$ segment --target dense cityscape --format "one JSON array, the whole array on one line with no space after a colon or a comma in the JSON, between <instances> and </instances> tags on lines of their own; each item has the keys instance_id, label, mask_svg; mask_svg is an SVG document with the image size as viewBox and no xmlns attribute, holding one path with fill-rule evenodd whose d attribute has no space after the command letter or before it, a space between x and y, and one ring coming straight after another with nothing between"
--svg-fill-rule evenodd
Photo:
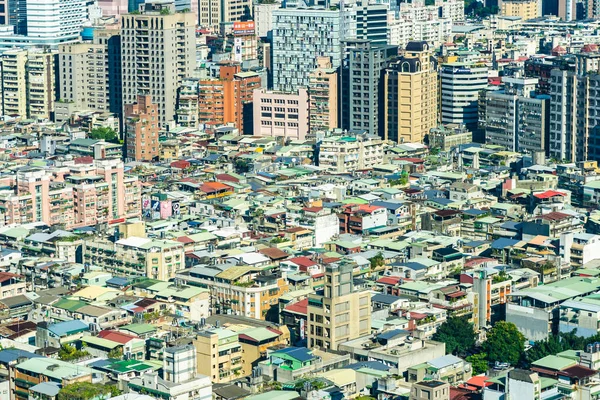
<instances>
[{"instance_id":1,"label":"dense cityscape","mask_svg":"<svg viewBox=\"0 0 600 400\"><path fill-rule=\"evenodd\" d=\"M600 400L600 2L591 0L73 0L0 0L0 400Z\"/></svg>"}]
</instances>

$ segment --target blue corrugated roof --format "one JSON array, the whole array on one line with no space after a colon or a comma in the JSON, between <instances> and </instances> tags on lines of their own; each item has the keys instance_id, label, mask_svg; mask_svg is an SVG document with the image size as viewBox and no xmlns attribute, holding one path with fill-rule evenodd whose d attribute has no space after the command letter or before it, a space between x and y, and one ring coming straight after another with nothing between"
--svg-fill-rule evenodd
<instances>
[{"instance_id":1,"label":"blue corrugated roof","mask_svg":"<svg viewBox=\"0 0 600 400\"><path fill-rule=\"evenodd\" d=\"M386 294L377 294L372 297L372 302L391 304L400 299L402 299L400 297Z\"/></svg>"},{"instance_id":2,"label":"blue corrugated roof","mask_svg":"<svg viewBox=\"0 0 600 400\"><path fill-rule=\"evenodd\" d=\"M70 320L72 321L67 321L54 324L49 326L47 329L59 337L67 334L71 334L82 331L89 330L89 324L86 323L80 320Z\"/></svg>"},{"instance_id":3,"label":"blue corrugated roof","mask_svg":"<svg viewBox=\"0 0 600 400\"><path fill-rule=\"evenodd\" d=\"M382 363L378 361L362 361L364 362L359 362L351 364L345 367L345 369L359 370L359 369L363 368L367 368L375 370L384 371L389 371L390 369L391 368Z\"/></svg>"},{"instance_id":4,"label":"blue corrugated roof","mask_svg":"<svg viewBox=\"0 0 600 400\"><path fill-rule=\"evenodd\" d=\"M273 355L281 354L285 354L296 359L301 362L312 360L314 357L307 348L299 347L289 347L275 352L274 351Z\"/></svg>"},{"instance_id":5,"label":"blue corrugated roof","mask_svg":"<svg viewBox=\"0 0 600 400\"><path fill-rule=\"evenodd\" d=\"M520 242L517 240L505 238L501 238L492 242L491 247L493 249L502 249L506 247L515 245L516 244Z\"/></svg>"},{"instance_id":6,"label":"blue corrugated roof","mask_svg":"<svg viewBox=\"0 0 600 400\"><path fill-rule=\"evenodd\" d=\"M380 339L389 340L397 336L403 335L407 335L408 333L407 331L400 329L395 329L379 334L376 339Z\"/></svg>"},{"instance_id":7,"label":"blue corrugated roof","mask_svg":"<svg viewBox=\"0 0 600 400\"><path fill-rule=\"evenodd\" d=\"M30 352L24 350L16 349L8 349L4 350L0 350L0 363L3 364L12 362L17 360L20 358L38 358L43 356Z\"/></svg>"}]
</instances>

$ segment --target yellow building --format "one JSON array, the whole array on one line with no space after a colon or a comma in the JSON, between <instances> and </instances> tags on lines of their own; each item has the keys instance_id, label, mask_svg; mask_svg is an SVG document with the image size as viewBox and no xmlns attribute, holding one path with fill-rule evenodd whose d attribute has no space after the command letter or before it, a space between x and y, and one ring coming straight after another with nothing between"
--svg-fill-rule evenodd
<instances>
[{"instance_id":1,"label":"yellow building","mask_svg":"<svg viewBox=\"0 0 600 400\"><path fill-rule=\"evenodd\" d=\"M26 95L27 91L26 78L26 73L27 51L14 49L15 50L8 50L2 54L2 85L3 83L2 97L3 115L17 115L27 118L27 106Z\"/></svg>"},{"instance_id":2,"label":"yellow building","mask_svg":"<svg viewBox=\"0 0 600 400\"><path fill-rule=\"evenodd\" d=\"M331 130L338 127L338 104L337 87L338 75L335 68L332 68L330 57L317 57L317 68L309 77L309 128L311 133Z\"/></svg>"},{"instance_id":3,"label":"yellow building","mask_svg":"<svg viewBox=\"0 0 600 400\"><path fill-rule=\"evenodd\" d=\"M370 334L371 328L371 304L370 291L356 291L353 286L352 265L348 264L326 266L324 291L309 295L307 312L308 316L308 323L307 335L309 348L321 347L327 349L337 350L340 343Z\"/></svg>"},{"instance_id":4,"label":"yellow building","mask_svg":"<svg viewBox=\"0 0 600 400\"><path fill-rule=\"evenodd\" d=\"M406 47L405 54L392 64L385 72L384 84L385 90L385 139L399 143L422 142L425 136L429 133L430 129L436 127L438 118L438 75L432 58L432 54L427 43L423 42L409 42Z\"/></svg>"},{"instance_id":5,"label":"yellow building","mask_svg":"<svg viewBox=\"0 0 600 400\"><path fill-rule=\"evenodd\" d=\"M541 16L541 3L537 0L502 0L499 2L500 10L500 14L504 16L520 17L524 20L528 20L536 18Z\"/></svg>"}]
</instances>

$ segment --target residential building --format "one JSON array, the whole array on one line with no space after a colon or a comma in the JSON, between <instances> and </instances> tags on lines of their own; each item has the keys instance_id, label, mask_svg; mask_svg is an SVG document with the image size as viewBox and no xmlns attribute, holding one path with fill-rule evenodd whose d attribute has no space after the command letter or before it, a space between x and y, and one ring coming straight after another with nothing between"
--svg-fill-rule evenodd
<instances>
[{"instance_id":1,"label":"residential building","mask_svg":"<svg viewBox=\"0 0 600 400\"><path fill-rule=\"evenodd\" d=\"M440 71L441 93L440 91L441 105L441 124L448 124L450 123L462 125L471 130L477 128L478 118L478 106L479 92L487 87L488 81L488 71L486 66L469 63L454 62L456 63L450 63L442 64Z\"/></svg>"},{"instance_id":2,"label":"residential building","mask_svg":"<svg viewBox=\"0 0 600 400\"><path fill-rule=\"evenodd\" d=\"M27 75L26 71L27 57L27 50L8 50L2 54L2 107L4 115L17 115L27 117L27 102L26 98L27 88Z\"/></svg>"},{"instance_id":3,"label":"residential building","mask_svg":"<svg viewBox=\"0 0 600 400\"><path fill-rule=\"evenodd\" d=\"M436 68L429 45L425 42L410 42L405 49L405 53L386 70L384 84L385 90L385 118L384 139L401 143L422 142L431 129L437 126L438 85Z\"/></svg>"},{"instance_id":4,"label":"residential building","mask_svg":"<svg viewBox=\"0 0 600 400\"><path fill-rule=\"evenodd\" d=\"M306 89L301 88L295 93L269 91L262 89L255 89L253 99L254 123L254 136L282 137L285 140L304 140L309 132L309 97Z\"/></svg>"},{"instance_id":5,"label":"residential building","mask_svg":"<svg viewBox=\"0 0 600 400\"><path fill-rule=\"evenodd\" d=\"M173 3L145 3L140 14L127 14L122 17L121 30L122 82L123 105L136 103L139 95L149 96L152 102L157 105L158 115L157 126L162 126L175 119L177 89L185 77L191 76L195 66L195 32L196 18L192 12L175 12Z\"/></svg>"},{"instance_id":6,"label":"residential building","mask_svg":"<svg viewBox=\"0 0 600 400\"><path fill-rule=\"evenodd\" d=\"M372 46L384 46L388 44L387 32L388 10L389 8L387 4L376 4L366 1L362 1L357 4L356 11L356 38L370 41Z\"/></svg>"},{"instance_id":7,"label":"residential building","mask_svg":"<svg viewBox=\"0 0 600 400\"><path fill-rule=\"evenodd\" d=\"M478 300L479 328L487 327L500 319L499 316L503 314L508 299L508 295L512 292L512 280L510 276L499 274L497 270L491 270L483 269L473 273L473 291L478 294Z\"/></svg>"},{"instance_id":8,"label":"residential building","mask_svg":"<svg viewBox=\"0 0 600 400\"><path fill-rule=\"evenodd\" d=\"M342 54L341 41L341 11L318 8L282 8L273 11L272 58L273 89L277 91L294 92L309 86L309 74L317 68L316 56L330 57L332 68L340 67Z\"/></svg>"},{"instance_id":9,"label":"residential building","mask_svg":"<svg viewBox=\"0 0 600 400\"><path fill-rule=\"evenodd\" d=\"M595 235L587 233L582 233L567 232L560 234L560 255L562 258L563 262L570 264L573 268L584 268L587 263L597 258L598 251L600 251L600 235Z\"/></svg>"},{"instance_id":10,"label":"residential building","mask_svg":"<svg viewBox=\"0 0 600 400\"><path fill-rule=\"evenodd\" d=\"M591 295L584 297L580 297L565 301L559 306L559 315L558 330L562 333L568 333L574 331L577 336L585 337L589 337L597 335L599 331L600 317L600 302L596 295Z\"/></svg>"},{"instance_id":11,"label":"residential building","mask_svg":"<svg viewBox=\"0 0 600 400\"><path fill-rule=\"evenodd\" d=\"M122 14L128 13L129 9L128 10L129 4L129 0L98 0L98 5L102 10L103 16L114 16L120 18Z\"/></svg>"},{"instance_id":12,"label":"residential building","mask_svg":"<svg viewBox=\"0 0 600 400\"><path fill-rule=\"evenodd\" d=\"M437 380L428 380L415 383L412 385L409 400L426 400L433 399L446 400L450 399L450 385L446 382L441 381Z\"/></svg>"},{"instance_id":13,"label":"residential building","mask_svg":"<svg viewBox=\"0 0 600 400\"><path fill-rule=\"evenodd\" d=\"M418 385L424 380L441 381L450 384L455 384L460 382L467 381L471 378L472 374L471 364L456 356L449 354L444 356L432 359L409 368L407 372L409 382L412 382Z\"/></svg>"},{"instance_id":14,"label":"residential building","mask_svg":"<svg viewBox=\"0 0 600 400\"><path fill-rule=\"evenodd\" d=\"M534 92L538 82L537 78L503 77L504 90L496 91L487 91L486 96L486 119L485 123L486 143L502 146L511 151L532 153L541 151L548 152L549 125L550 119L549 107L550 95L538 95Z\"/></svg>"},{"instance_id":15,"label":"residential building","mask_svg":"<svg viewBox=\"0 0 600 400\"><path fill-rule=\"evenodd\" d=\"M462 126L454 124L448 124L433 128L432 128L427 136L429 146L432 148L437 148L443 151L448 151L459 146L459 145L471 143L473 142L473 133Z\"/></svg>"},{"instance_id":16,"label":"residential building","mask_svg":"<svg viewBox=\"0 0 600 400\"><path fill-rule=\"evenodd\" d=\"M519 17L523 20L528 20L536 18L541 16L541 3L536 0L499 0L498 5L500 10L500 14L504 16Z\"/></svg>"},{"instance_id":17,"label":"residential building","mask_svg":"<svg viewBox=\"0 0 600 400\"><path fill-rule=\"evenodd\" d=\"M227 0L225 1L221 1L221 11L220 22L232 23L237 22L244 21L244 17L249 15L250 11L251 13L253 3L249 0Z\"/></svg>"},{"instance_id":18,"label":"residential building","mask_svg":"<svg viewBox=\"0 0 600 400\"><path fill-rule=\"evenodd\" d=\"M371 330L371 311L370 296L368 292L355 290L352 273L353 267L348 264L341 264L326 265L325 272L325 282L324 289L314 294L309 294L308 308L307 347L311 348L320 347L327 349L338 350L339 344L369 334Z\"/></svg>"},{"instance_id":19,"label":"residential building","mask_svg":"<svg viewBox=\"0 0 600 400\"><path fill-rule=\"evenodd\" d=\"M198 372L206 375L210 377L213 383L225 383L235 379L241 375L242 364L244 355L242 349L238 333L224 328L217 328L212 330L202 331L195 338L193 343L196 350L197 368Z\"/></svg>"},{"instance_id":20,"label":"residential building","mask_svg":"<svg viewBox=\"0 0 600 400\"><path fill-rule=\"evenodd\" d=\"M135 103L125 105L125 129L126 157L136 161L151 161L158 157L159 147L158 139L159 125L159 104L153 103L150 95L143 96L139 95Z\"/></svg>"},{"instance_id":21,"label":"residential building","mask_svg":"<svg viewBox=\"0 0 600 400\"><path fill-rule=\"evenodd\" d=\"M327 131L338 127L338 77L337 70L333 68L329 57L317 57L317 67L310 75L308 91L309 99L309 125L310 133L314 134L319 131Z\"/></svg>"},{"instance_id":22,"label":"residential building","mask_svg":"<svg viewBox=\"0 0 600 400\"><path fill-rule=\"evenodd\" d=\"M397 56L398 50L396 46L376 45L368 40L352 40L345 42L347 57L344 61L344 70L341 84L342 114L341 127L350 130L363 130L370 134L383 136L385 124L379 117L384 115L385 96L383 88L384 82L383 72L387 68L391 58Z\"/></svg>"},{"instance_id":23,"label":"residential building","mask_svg":"<svg viewBox=\"0 0 600 400\"><path fill-rule=\"evenodd\" d=\"M334 131L334 135L324 138L319 145L319 152L318 165L331 173L344 173L359 170L370 169L383 163L384 155L384 141L378 136L370 135L365 133L361 134L351 134L342 132Z\"/></svg>"},{"instance_id":24,"label":"residential building","mask_svg":"<svg viewBox=\"0 0 600 400\"><path fill-rule=\"evenodd\" d=\"M106 65L105 67L107 75L108 93L108 102L109 100L108 110L118 116L122 126L123 105L122 80L121 39L120 30L116 28L106 28L102 29L95 29L93 43L102 45L105 49L106 59ZM122 131L122 127L118 130Z\"/></svg>"},{"instance_id":25,"label":"residential building","mask_svg":"<svg viewBox=\"0 0 600 400\"><path fill-rule=\"evenodd\" d=\"M256 27L256 36L259 38L265 38L269 36L273 29L273 12L281 7L281 4L277 3L259 3L254 5L254 11L253 16Z\"/></svg>"},{"instance_id":26,"label":"residential building","mask_svg":"<svg viewBox=\"0 0 600 400\"><path fill-rule=\"evenodd\" d=\"M198 25L205 28L210 29L215 33L219 32L219 26L221 19L222 2L219 0L198 0L199 7L198 18Z\"/></svg>"},{"instance_id":27,"label":"residential building","mask_svg":"<svg viewBox=\"0 0 600 400\"><path fill-rule=\"evenodd\" d=\"M18 295L25 294L26 290L26 282L18 275L8 272L0 272L0 300Z\"/></svg>"}]
</instances>

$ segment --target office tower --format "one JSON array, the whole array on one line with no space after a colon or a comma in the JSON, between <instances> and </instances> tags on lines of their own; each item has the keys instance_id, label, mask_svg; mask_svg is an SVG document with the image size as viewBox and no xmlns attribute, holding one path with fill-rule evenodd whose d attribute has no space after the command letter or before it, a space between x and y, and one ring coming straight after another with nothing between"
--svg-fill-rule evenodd
<instances>
[{"instance_id":1,"label":"office tower","mask_svg":"<svg viewBox=\"0 0 600 400\"><path fill-rule=\"evenodd\" d=\"M325 267L325 280L324 289L314 294L309 294L307 313L309 317L307 323L307 348L322 347L328 349L337 350L339 345L346 341L370 334L371 328L371 300L369 291L359 291L354 288L352 273L353 266L349 264L330 264Z\"/></svg>"},{"instance_id":2,"label":"office tower","mask_svg":"<svg viewBox=\"0 0 600 400\"><path fill-rule=\"evenodd\" d=\"M129 0L98 0L98 4L102 10L103 16L114 16L120 18L122 14L125 14L129 12Z\"/></svg>"},{"instance_id":3,"label":"office tower","mask_svg":"<svg viewBox=\"0 0 600 400\"><path fill-rule=\"evenodd\" d=\"M519 17L523 20L527 20L536 18L541 16L541 1L537 0L499 0L500 15L505 16Z\"/></svg>"},{"instance_id":4,"label":"office tower","mask_svg":"<svg viewBox=\"0 0 600 400\"><path fill-rule=\"evenodd\" d=\"M122 91L122 74L121 51L121 38L119 29L110 29L95 29L93 43L104 46L104 50L106 57L107 63L105 67L108 87L108 110L112 113L118 115L121 125L119 130L123 131L123 105L122 100L123 96Z\"/></svg>"},{"instance_id":5,"label":"office tower","mask_svg":"<svg viewBox=\"0 0 600 400\"><path fill-rule=\"evenodd\" d=\"M317 66L315 57L322 56L331 57L332 68L337 68L341 61L341 34L340 30L341 14L339 10L319 9L305 9L287 8L273 11L273 35L272 54L273 86L274 90L295 92L301 87L308 87L310 74Z\"/></svg>"},{"instance_id":6,"label":"office tower","mask_svg":"<svg viewBox=\"0 0 600 400\"><path fill-rule=\"evenodd\" d=\"M444 124L452 123L465 125L468 129L476 129L478 121L478 108L479 92L487 87L488 82L487 77L487 67L469 63L448 63L443 65L440 70L441 92L441 122Z\"/></svg>"},{"instance_id":7,"label":"office tower","mask_svg":"<svg viewBox=\"0 0 600 400\"><path fill-rule=\"evenodd\" d=\"M318 68L309 76L309 87L308 91L309 97L309 128L311 133L315 133L319 131L327 131L338 127L338 75L335 69L331 67L330 57L318 57L317 62Z\"/></svg>"},{"instance_id":8,"label":"office tower","mask_svg":"<svg viewBox=\"0 0 600 400\"><path fill-rule=\"evenodd\" d=\"M137 99L137 102L132 104L126 104L124 113L125 117L126 143L126 158L137 161L150 161L157 157L159 145L158 143L159 121L158 105L153 103L149 95L144 96L140 95Z\"/></svg>"},{"instance_id":9,"label":"office tower","mask_svg":"<svg viewBox=\"0 0 600 400\"><path fill-rule=\"evenodd\" d=\"M346 42L347 60L344 61L344 68L348 72L343 74L341 86L342 94L342 127L346 129L364 131L370 134L384 136L385 122L378 117L384 115L384 72L392 58L398 55L398 47L385 45L381 46L373 45L369 40L351 40Z\"/></svg>"},{"instance_id":10,"label":"office tower","mask_svg":"<svg viewBox=\"0 0 600 400\"><path fill-rule=\"evenodd\" d=\"M55 53L45 51L40 49L20 50L15 49L6 51L2 55L2 98L3 110L6 115L19 115L24 118L38 118L49 119L54 111L55 89Z\"/></svg>"},{"instance_id":11,"label":"office tower","mask_svg":"<svg viewBox=\"0 0 600 400\"><path fill-rule=\"evenodd\" d=\"M281 137L285 140L304 140L309 130L309 105L307 89L301 88L296 93L268 91L264 89L258 89L254 90L253 102L254 118L254 127L253 136L260 136Z\"/></svg>"},{"instance_id":12,"label":"office tower","mask_svg":"<svg viewBox=\"0 0 600 400\"><path fill-rule=\"evenodd\" d=\"M504 77L503 81L505 86L504 90L486 92L486 129L486 143L503 146L510 151L531 153L548 150L549 124L549 95L538 95L534 92L538 82L537 78Z\"/></svg>"},{"instance_id":13,"label":"office tower","mask_svg":"<svg viewBox=\"0 0 600 400\"><path fill-rule=\"evenodd\" d=\"M239 64L233 63L219 66L219 79L199 80L197 87L198 114L197 119L198 123L215 126L232 123L242 132L252 132L252 102L254 90L261 87L261 77L255 72L242 72ZM191 107L184 98L180 100L180 105ZM183 91L185 97L192 93Z\"/></svg>"},{"instance_id":14,"label":"office tower","mask_svg":"<svg viewBox=\"0 0 600 400\"><path fill-rule=\"evenodd\" d=\"M387 32L388 4L371 4L362 2L356 6L356 37L359 39L370 40L372 45L387 45L388 43Z\"/></svg>"},{"instance_id":15,"label":"office tower","mask_svg":"<svg viewBox=\"0 0 600 400\"><path fill-rule=\"evenodd\" d=\"M80 35L82 25L86 19L87 13L84 0L26 0L27 29L26 36L38 38L49 44L52 43L69 41L78 39Z\"/></svg>"},{"instance_id":16,"label":"office tower","mask_svg":"<svg viewBox=\"0 0 600 400\"><path fill-rule=\"evenodd\" d=\"M596 127L600 126L600 94L597 89L600 85L599 63L600 59L600 54L581 53L577 55L575 71L552 70L550 92L551 96L550 117L550 143L549 156L557 159L574 162L588 160L600 160L600 143L596 144L600 139L600 130Z\"/></svg>"},{"instance_id":17,"label":"office tower","mask_svg":"<svg viewBox=\"0 0 600 400\"><path fill-rule=\"evenodd\" d=\"M174 119L177 99L177 89L185 77L191 76L195 66L195 22L193 13L175 13L173 4L155 3L146 3L141 14L127 14L122 17L121 40L122 74L122 104L131 104L136 101L138 95L151 96L152 102L158 106L159 114L158 123L162 126Z\"/></svg>"},{"instance_id":18,"label":"office tower","mask_svg":"<svg viewBox=\"0 0 600 400\"><path fill-rule=\"evenodd\" d=\"M431 129L437 126L438 118L438 76L431 50L426 42L410 42L407 46L404 54L397 60L391 63L390 67L385 72L385 123L384 138L400 143L407 142L421 142Z\"/></svg>"},{"instance_id":19,"label":"office tower","mask_svg":"<svg viewBox=\"0 0 600 400\"><path fill-rule=\"evenodd\" d=\"M59 46L59 57L58 68L59 80L58 97L61 102L73 103L76 110L88 110L108 111L109 104L108 97L108 78L106 66L108 62L105 46L99 44L79 43L77 44L67 44Z\"/></svg>"},{"instance_id":20,"label":"office tower","mask_svg":"<svg viewBox=\"0 0 600 400\"><path fill-rule=\"evenodd\" d=\"M273 11L278 9L281 7L281 3L274 3L256 4L254 7L254 13L253 17L256 25L256 33L257 37L261 38L265 38L269 36L273 28Z\"/></svg>"}]
</instances>

